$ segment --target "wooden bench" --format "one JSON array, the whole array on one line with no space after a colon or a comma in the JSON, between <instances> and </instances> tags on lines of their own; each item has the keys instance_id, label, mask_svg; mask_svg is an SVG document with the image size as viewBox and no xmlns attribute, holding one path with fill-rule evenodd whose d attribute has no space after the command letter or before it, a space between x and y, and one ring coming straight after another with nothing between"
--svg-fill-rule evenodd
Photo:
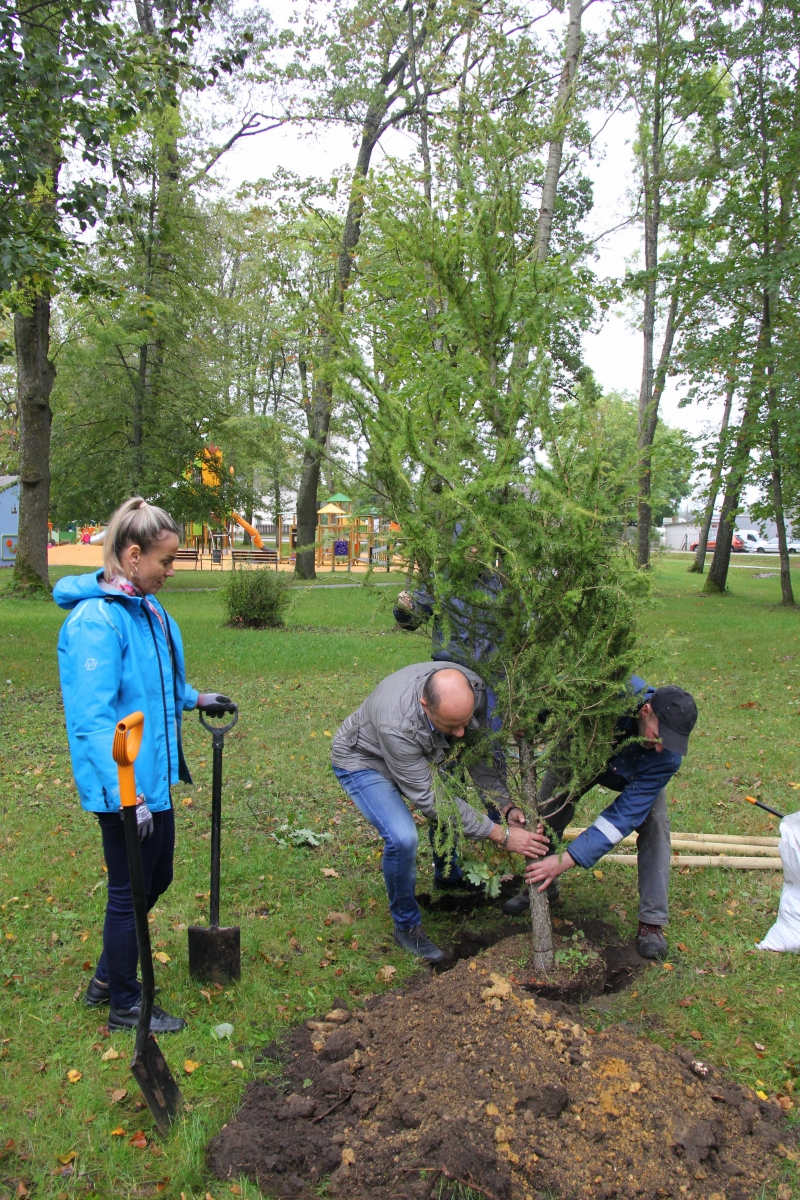
<instances>
[{"instance_id":1,"label":"wooden bench","mask_svg":"<svg viewBox=\"0 0 800 1200\"><path fill-rule=\"evenodd\" d=\"M199 562L202 571L202 560L198 549L193 549L186 548L177 550L174 561L179 562L193 562L195 571Z\"/></svg>"},{"instance_id":2,"label":"wooden bench","mask_svg":"<svg viewBox=\"0 0 800 1200\"><path fill-rule=\"evenodd\" d=\"M234 567L245 563L256 565L272 565L277 566L277 551L269 549L244 548L246 549L233 549L231 553Z\"/></svg>"}]
</instances>

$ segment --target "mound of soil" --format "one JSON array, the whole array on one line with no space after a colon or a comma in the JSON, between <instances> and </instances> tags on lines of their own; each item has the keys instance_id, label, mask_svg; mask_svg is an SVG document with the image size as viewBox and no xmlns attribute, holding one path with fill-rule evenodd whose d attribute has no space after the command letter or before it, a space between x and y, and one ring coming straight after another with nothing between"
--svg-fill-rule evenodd
<instances>
[{"instance_id":1,"label":"mound of soil","mask_svg":"<svg viewBox=\"0 0 800 1200\"><path fill-rule=\"evenodd\" d=\"M671 1053L619 1026L597 1034L580 1025L566 1005L534 996L511 981L529 951L527 936L507 939L489 951L415 987L372 1000L364 1011L349 1011L342 1002L322 1020L308 1023L263 1053L284 1063L284 1081L280 1086L252 1083L240 1111L208 1146L208 1163L218 1178L231 1179L243 1171L271 1196L311 1197L326 1176L330 1195L358 1200L434 1197L443 1182L464 1183L493 1200L531 1200L535 1197L662 1197L749 1200L775 1174L793 1136L777 1103L765 1102L680 1048Z\"/></svg>"}]
</instances>

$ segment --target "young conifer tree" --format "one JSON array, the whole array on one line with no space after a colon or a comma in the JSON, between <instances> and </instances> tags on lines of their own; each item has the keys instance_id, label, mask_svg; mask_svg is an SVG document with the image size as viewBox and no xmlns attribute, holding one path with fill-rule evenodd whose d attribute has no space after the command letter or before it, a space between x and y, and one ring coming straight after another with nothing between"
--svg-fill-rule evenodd
<instances>
[{"instance_id":1,"label":"young conifer tree","mask_svg":"<svg viewBox=\"0 0 800 1200\"><path fill-rule=\"evenodd\" d=\"M618 539L619 518L607 496L603 441L591 374L582 367L578 341L598 297L577 225L590 203L588 188L572 167L563 171L546 241L542 244L543 185L552 153L552 74L514 92L515 74L524 75L533 56L529 43L497 45L495 61L479 80L467 81L457 111L438 115L432 152L433 188L424 189L405 163L372 182L369 210L372 237L361 261L340 384L359 413L368 449L368 479L402 527L402 544L409 568L431 597L446 637L455 610L466 613L476 666L497 695L512 792L534 822L537 773L553 763L568 792L580 790L605 766L618 717L626 706L625 683L637 663L636 605L647 585ZM547 971L553 962L547 902L532 891L535 968Z\"/></svg>"}]
</instances>

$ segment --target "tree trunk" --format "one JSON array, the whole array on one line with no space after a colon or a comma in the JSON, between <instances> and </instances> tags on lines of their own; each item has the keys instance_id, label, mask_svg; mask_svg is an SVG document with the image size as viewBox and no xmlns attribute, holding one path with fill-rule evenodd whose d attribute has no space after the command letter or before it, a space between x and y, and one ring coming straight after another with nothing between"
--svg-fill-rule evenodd
<instances>
[{"instance_id":1,"label":"tree trunk","mask_svg":"<svg viewBox=\"0 0 800 1200\"><path fill-rule=\"evenodd\" d=\"M782 482L780 435L777 410L777 397L774 387L770 386L768 393L769 413L769 445L771 461L771 478L775 521L777 526L780 560L780 573L782 600L783 606L795 606L790 571L790 557L788 552Z\"/></svg>"},{"instance_id":2,"label":"tree trunk","mask_svg":"<svg viewBox=\"0 0 800 1200\"><path fill-rule=\"evenodd\" d=\"M541 262L548 258L555 204L563 154L563 147L580 53L583 0L570 0L569 17L564 60L553 116L553 134L550 141L537 228L537 260Z\"/></svg>"},{"instance_id":3,"label":"tree trunk","mask_svg":"<svg viewBox=\"0 0 800 1200\"><path fill-rule=\"evenodd\" d=\"M733 399L736 389L739 346L743 325L743 318L739 323L732 362L727 375L724 409L720 428L719 443L709 482L709 493L694 559L688 569L689 573L699 573L703 575L709 534L719 489L727 446L727 436Z\"/></svg>"},{"instance_id":4,"label":"tree trunk","mask_svg":"<svg viewBox=\"0 0 800 1200\"><path fill-rule=\"evenodd\" d=\"M658 419L660 400L663 394L677 326L678 300L683 280L679 274L674 283L658 367L655 373L649 403L643 407L640 400L638 427L638 452L639 490L637 508L637 540L638 562L640 567L649 567L650 557L650 536L652 525L652 511L650 507L652 450ZM649 349L652 357L652 337Z\"/></svg>"},{"instance_id":5,"label":"tree trunk","mask_svg":"<svg viewBox=\"0 0 800 1200\"><path fill-rule=\"evenodd\" d=\"M555 964L550 909L546 892L539 892L535 885L529 885L529 892L532 935L533 969L538 980L553 970ZM538 816L537 794L534 763L530 746L526 739L522 739L519 744L519 756L522 793L527 812Z\"/></svg>"},{"instance_id":6,"label":"tree trunk","mask_svg":"<svg viewBox=\"0 0 800 1200\"><path fill-rule=\"evenodd\" d=\"M321 321L320 342L313 382L311 405L307 411L308 429L297 501L297 545L295 573L301 580L315 579L315 549L319 482L326 441L330 429L333 395L332 365L335 355L336 325L344 309L345 295L351 277L353 253L359 241L364 204L363 186L369 169L372 153L381 134L381 126L388 109L387 88L404 67L408 57L405 52L381 82L380 98L369 107L363 126L359 153L352 181L341 247L337 262L336 276L329 314Z\"/></svg>"},{"instance_id":7,"label":"tree trunk","mask_svg":"<svg viewBox=\"0 0 800 1200\"><path fill-rule=\"evenodd\" d=\"M35 296L29 316L18 311L13 319L16 349L19 429L20 492L18 545L13 581L17 588L29 590L50 589L47 556L50 479L49 457L52 414L49 401L56 374L55 367L48 357L50 344L50 296L46 293Z\"/></svg>"},{"instance_id":8,"label":"tree trunk","mask_svg":"<svg viewBox=\"0 0 800 1200\"><path fill-rule=\"evenodd\" d=\"M719 594L725 592L732 548L735 517L738 511L740 499L750 461L750 453L756 441L759 414L763 400L764 374L764 357L770 343L770 294L764 290L762 317L750 380L746 404L726 481L725 494L718 528L714 556L702 590L706 594Z\"/></svg>"}]
</instances>

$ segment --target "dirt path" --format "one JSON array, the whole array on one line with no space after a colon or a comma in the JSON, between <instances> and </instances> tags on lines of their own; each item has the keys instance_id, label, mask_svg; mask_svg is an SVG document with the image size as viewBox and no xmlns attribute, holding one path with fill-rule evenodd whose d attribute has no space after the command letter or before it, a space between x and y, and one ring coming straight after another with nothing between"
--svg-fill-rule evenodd
<instances>
[{"instance_id":1,"label":"dirt path","mask_svg":"<svg viewBox=\"0 0 800 1200\"><path fill-rule=\"evenodd\" d=\"M781 1158L794 1153L794 1141L780 1107L729 1081L679 1047L672 1054L618 1026L597 1034L581 1025L564 1005L536 998L510 981L528 954L528 938L513 937L408 991L383 996L361 1011L348 1012L344 1003L320 1022L310 1022L264 1053L284 1063L283 1085L252 1084L242 1109L209 1145L208 1162L217 1176L230 1179L244 1171L271 1195L309 1197L327 1175L330 1194L359 1200L433 1197L444 1178L465 1183L493 1200L531 1200L535 1197L662 1197L748 1200L779 1171Z\"/></svg>"}]
</instances>

